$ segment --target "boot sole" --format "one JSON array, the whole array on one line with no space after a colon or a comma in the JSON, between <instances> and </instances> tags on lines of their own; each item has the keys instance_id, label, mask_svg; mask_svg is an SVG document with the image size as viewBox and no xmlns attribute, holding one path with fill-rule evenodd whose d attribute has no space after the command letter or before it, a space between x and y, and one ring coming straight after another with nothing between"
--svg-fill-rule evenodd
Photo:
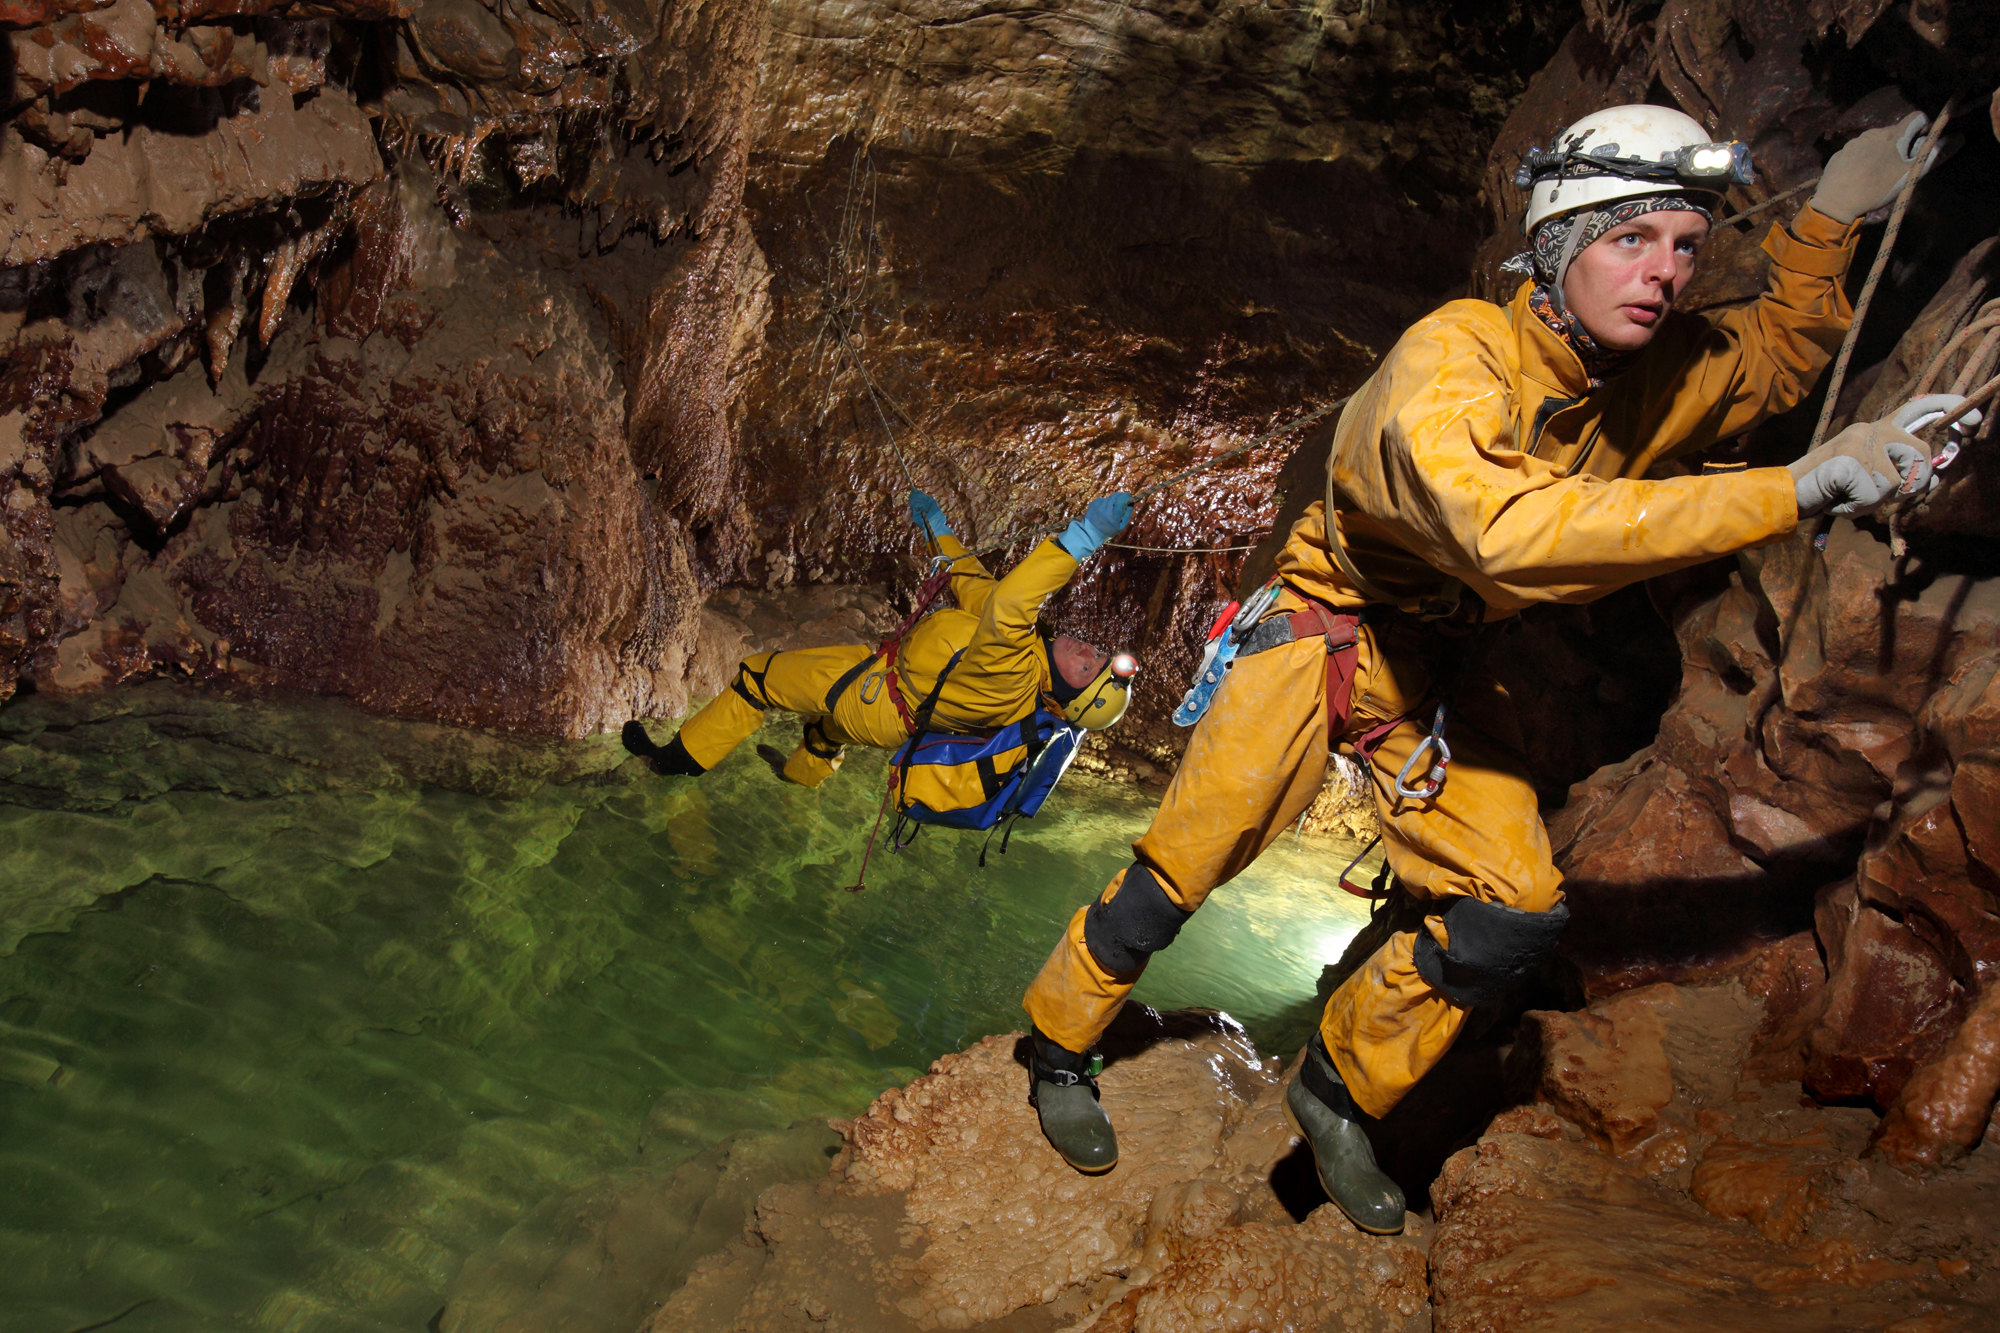
<instances>
[{"instance_id":1,"label":"boot sole","mask_svg":"<svg viewBox=\"0 0 2000 1333\"><path fill-rule=\"evenodd\" d=\"M1401 1235L1406 1228L1401 1222L1395 1228L1379 1228L1369 1225L1354 1217L1327 1188L1322 1178L1320 1183L1330 1202L1334 1203L1353 1226L1365 1233L1378 1236ZM1289 1105L1289 1098L1280 1100L1280 1108L1287 1123L1296 1136L1302 1140L1311 1152L1311 1139L1303 1130ZM1317 1159L1315 1154L1315 1172L1317 1178L1318 1172Z\"/></svg>"},{"instance_id":2,"label":"boot sole","mask_svg":"<svg viewBox=\"0 0 2000 1333\"><path fill-rule=\"evenodd\" d=\"M1066 1164L1079 1173L1089 1176L1096 1176L1106 1174L1117 1166L1117 1158L1105 1165L1093 1167L1084 1165L1069 1158L1058 1150L1058 1155Z\"/></svg>"}]
</instances>

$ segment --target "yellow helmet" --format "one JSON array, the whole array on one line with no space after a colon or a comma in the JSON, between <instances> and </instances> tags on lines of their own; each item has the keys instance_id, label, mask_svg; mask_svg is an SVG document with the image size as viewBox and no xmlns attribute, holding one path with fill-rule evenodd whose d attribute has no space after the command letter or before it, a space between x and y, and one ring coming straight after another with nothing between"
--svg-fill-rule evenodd
<instances>
[{"instance_id":1,"label":"yellow helmet","mask_svg":"<svg viewBox=\"0 0 2000 1333\"><path fill-rule=\"evenodd\" d=\"M1129 653L1118 653L1111 656L1101 671L1064 707L1063 716L1070 725L1094 731L1110 727L1122 717L1130 702L1130 684L1138 669L1137 660Z\"/></svg>"}]
</instances>

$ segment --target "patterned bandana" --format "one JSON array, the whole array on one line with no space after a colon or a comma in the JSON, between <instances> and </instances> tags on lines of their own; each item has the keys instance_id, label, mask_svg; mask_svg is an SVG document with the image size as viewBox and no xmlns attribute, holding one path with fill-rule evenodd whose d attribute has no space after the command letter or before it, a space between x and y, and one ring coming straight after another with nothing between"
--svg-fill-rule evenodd
<instances>
[{"instance_id":1,"label":"patterned bandana","mask_svg":"<svg viewBox=\"0 0 2000 1333\"><path fill-rule=\"evenodd\" d=\"M1536 285L1529 298L1529 309L1578 356L1593 388L1626 369L1638 353L1621 353L1600 347L1565 304L1552 299L1553 286L1564 274L1557 273L1565 250L1573 257L1614 228L1654 211L1691 211L1712 222L1712 212L1683 193L1672 193L1613 201L1608 207L1575 211L1544 220L1532 234L1532 251L1519 253L1501 265L1501 271L1535 278ZM1580 225L1583 229L1573 247L1570 243L1572 230Z\"/></svg>"},{"instance_id":2,"label":"patterned bandana","mask_svg":"<svg viewBox=\"0 0 2000 1333\"><path fill-rule=\"evenodd\" d=\"M1571 348L1582 364L1592 390L1625 370L1637 356L1638 352L1619 352L1600 347L1570 310L1556 312L1546 284L1537 284L1529 296L1529 309L1561 341Z\"/></svg>"}]
</instances>

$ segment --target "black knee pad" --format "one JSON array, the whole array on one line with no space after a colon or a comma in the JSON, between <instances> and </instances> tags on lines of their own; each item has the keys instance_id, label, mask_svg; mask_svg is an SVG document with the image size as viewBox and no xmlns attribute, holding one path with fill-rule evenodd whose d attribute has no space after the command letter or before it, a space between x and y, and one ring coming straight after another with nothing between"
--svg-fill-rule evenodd
<instances>
[{"instance_id":1,"label":"black knee pad","mask_svg":"<svg viewBox=\"0 0 2000 1333\"><path fill-rule=\"evenodd\" d=\"M1469 898L1457 898L1441 911L1451 943L1449 949L1440 946L1427 931L1418 931L1413 960L1421 977L1453 1003L1465 1007L1495 1001L1552 955L1570 915L1566 902L1548 912L1533 912Z\"/></svg>"},{"instance_id":2,"label":"black knee pad","mask_svg":"<svg viewBox=\"0 0 2000 1333\"><path fill-rule=\"evenodd\" d=\"M770 705L765 695L765 678L770 667L767 661L764 671L753 671L748 660L739 664L738 674L731 687L743 700L759 711L766 711Z\"/></svg>"},{"instance_id":3,"label":"black knee pad","mask_svg":"<svg viewBox=\"0 0 2000 1333\"><path fill-rule=\"evenodd\" d=\"M1142 970L1149 956L1171 944L1191 913L1176 905L1145 866L1135 862L1126 872L1119 891L1108 904L1101 897L1088 909L1085 919L1085 943L1094 959L1111 973L1127 973Z\"/></svg>"}]
</instances>

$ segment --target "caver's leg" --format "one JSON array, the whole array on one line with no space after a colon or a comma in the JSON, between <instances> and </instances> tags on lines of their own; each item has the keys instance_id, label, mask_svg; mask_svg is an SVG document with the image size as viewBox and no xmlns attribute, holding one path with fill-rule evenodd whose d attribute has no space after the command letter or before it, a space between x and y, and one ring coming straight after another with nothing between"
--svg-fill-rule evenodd
<instances>
[{"instance_id":1,"label":"caver's leg","mask_svg":"<svg viewBox=\"0 0 2000 1333\"><path fill-rule=\"evenodd\" d=\"M1079 1170L1105 1170L1116 1161L1115 1135L1097 1100L1087 1055L1135 986L1150 956L1171 943L1181 926L1213 889L1238 874L1310 805L1323 787L1328 754L1325 724L1326 649L1317 636L1241 659L1233 666L1193 736L1150 828L1134 846L1136 861L1114 877L1096 901L1078 910L1023 1000L1035 1026L1036 1067L1032 1092L1052 1144Z\"/></svg>"}]
</instances>

